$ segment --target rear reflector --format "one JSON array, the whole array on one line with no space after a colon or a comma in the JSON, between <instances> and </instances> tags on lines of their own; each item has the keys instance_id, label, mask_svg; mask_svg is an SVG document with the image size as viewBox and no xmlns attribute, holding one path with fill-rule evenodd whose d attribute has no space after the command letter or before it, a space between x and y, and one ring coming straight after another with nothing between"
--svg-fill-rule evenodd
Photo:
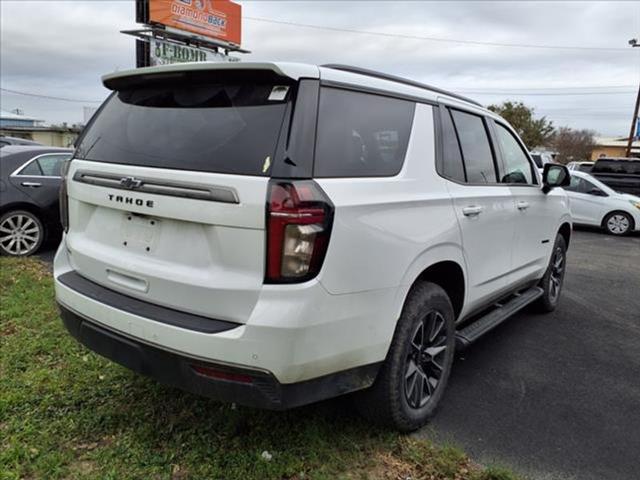
<instances>
[{"instance_id":1,"label":"rear reflector","mask_svg":"<svg viewBox=\"0 0 640 480\"><path fill-rule=\"evenodd\" d=\"M250 375L220 370L211 367L199 365L191 365L191 367L194 371L200 375L214 379L224 380L237 382L242 383L252 383L253 379Z\"/></svg>"},{"instance_id":2,"label":"rear reflector","mask_svg":"<svg viewBox=\"0 0 640 480\"><path fill-rule=\"evenodd\" d=\"M314 181L288 181L270 180L267 208L267 253L265 282L270 283L290 283L306 281L316 276L320 271L328 246L333 217L333 206L327 196Z\"/></svg>"}]
</instances>

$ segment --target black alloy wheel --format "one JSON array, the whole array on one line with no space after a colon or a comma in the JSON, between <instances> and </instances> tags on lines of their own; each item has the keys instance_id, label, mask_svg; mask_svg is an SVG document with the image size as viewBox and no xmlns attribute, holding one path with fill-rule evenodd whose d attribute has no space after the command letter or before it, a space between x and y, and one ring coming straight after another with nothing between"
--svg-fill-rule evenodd
<instances>
[{"instance_id":1,"label":"black alloy wheel","mask_svg":"<svg viewBox=\"0 0 640 480\"><path fill-rule=\"evenodd\" d=\"M447 336L444 317L438 311L432 310L426 314L422 321L418 322L410 341L410 346L405 365L405 384L404 392L407 403L411 408L419 409L425 406L438 387L444 371L447 349Z\"/></svg>"}]
</instances>

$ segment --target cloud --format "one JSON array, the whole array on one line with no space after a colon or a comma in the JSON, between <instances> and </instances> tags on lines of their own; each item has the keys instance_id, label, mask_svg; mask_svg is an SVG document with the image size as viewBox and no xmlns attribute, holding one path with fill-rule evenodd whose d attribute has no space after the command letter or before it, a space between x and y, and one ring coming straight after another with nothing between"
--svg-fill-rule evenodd
<instances>
[{"instance_id":1,"label":"cloud","mask_svg":"<svg viewBox=\"0 0 640 480\"><path fill-rule=\"evenodd\" d=\"M601 93L590 95L520 95L511 91L550 93L589 91L585 86L637 85L640 78L640 49L616 51L513 48L469 45L325 30L272 23L246 18L243 24L243 45L254 53L241 57L246 60L278 60L317 63L348 63L406 76L454 91L473 91L466 94L486 104L509 99L522 100L560 125L594 129L606 135L623 135L627 133L634 100L633 88L622 89L623 94L604 94L618 89L595 89ZM489 42L626 48L627 40L640 33L640 2L284 2L242 1L245 16L353 30ZM103 99L107 93L98 80L102 74L118 69L132 68L135 64L134 39L118 32L123 29L136 27L134 1L54 1L42 2L0 0L0 82L3 88L78 99ZM19 107L27 113L54 122L76 122L82 120L82 104L30 98L2 92L0 99L4 111Z\"/></svg>"}]
</instances>

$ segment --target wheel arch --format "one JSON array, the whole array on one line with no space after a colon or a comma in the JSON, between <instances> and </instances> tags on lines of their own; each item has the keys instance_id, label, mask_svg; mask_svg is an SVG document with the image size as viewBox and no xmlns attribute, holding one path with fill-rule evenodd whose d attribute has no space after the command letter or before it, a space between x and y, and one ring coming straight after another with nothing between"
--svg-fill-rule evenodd
<instances>
[{"instance_id":1,"label":"wheel arch","mask_svg":"<svg viewBox=\"0 0 640 480\"><path fill-rule=\"evenodd\" d=\"M562 224L558 230L558 234L559 234L564 238L566 246L568 247L570 243L571 236L572 230L570 223L566 222Z\"/></svg>"},{"instance_id":2,"label":"wheel arch","mask_svg":"<svg viewBox=\"0 0 640 480\"><path fill-rule=\"evenodd\" d=\"M455 318L458 319L464 305L466 289L464 272L461 266L457 262L449 260L445 260L434 264L423 270L413 283L412 286L419 282L430 282L436 284L445 290L451 302L454 309Z\"/></svg>"},{"instance_id":3,"label":"wheel arch","mask_svg":"<svg viewBox=\"0 0 640 480\"><path fill-rule=\"evenodd\" d=\"M435 246L425 251L415 259L406 271L402 282L402 286L399 290L396 305L397 319L399 317L411 289L417 282L426 281L432 282L442 287L451 299L456 317L459 318L464 308L467 291L466 264L461 247L453 243L448 243Z\"/></svg>"},{"instance_id":4,"label":"wheel arch","mask_svg":"<svg viewBox=\"0 0 640 480\"><path fill-rule=\"evenodd\" d=\"M43 217L43 212L41 208L31 203L25 202L13 202L0 206L0 216L4 215L10 211L19 210L24 210L36 215L44 226L45 224Z\"/></svg>"}]
</instances>

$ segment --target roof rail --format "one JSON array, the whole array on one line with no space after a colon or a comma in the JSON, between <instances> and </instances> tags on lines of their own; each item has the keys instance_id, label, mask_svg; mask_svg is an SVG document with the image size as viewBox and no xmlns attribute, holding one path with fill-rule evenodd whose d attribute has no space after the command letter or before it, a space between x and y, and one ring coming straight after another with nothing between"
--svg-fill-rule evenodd
<instances>
[{"instance_id":1,"label":"roof rail","mask_svg":"<svg viewBox=\"0 0 640 480\"><path fill-rule=\"evenodd\" d=\"M367 76L391 81L431 91L437 93L442 94L470 103L484 108L482 104L466 97L454 93L412 80L397 76L376 71L353 66L338 64L324 64L321 67L353 73L359 74Z\"/></svg>"}]
</instances>

